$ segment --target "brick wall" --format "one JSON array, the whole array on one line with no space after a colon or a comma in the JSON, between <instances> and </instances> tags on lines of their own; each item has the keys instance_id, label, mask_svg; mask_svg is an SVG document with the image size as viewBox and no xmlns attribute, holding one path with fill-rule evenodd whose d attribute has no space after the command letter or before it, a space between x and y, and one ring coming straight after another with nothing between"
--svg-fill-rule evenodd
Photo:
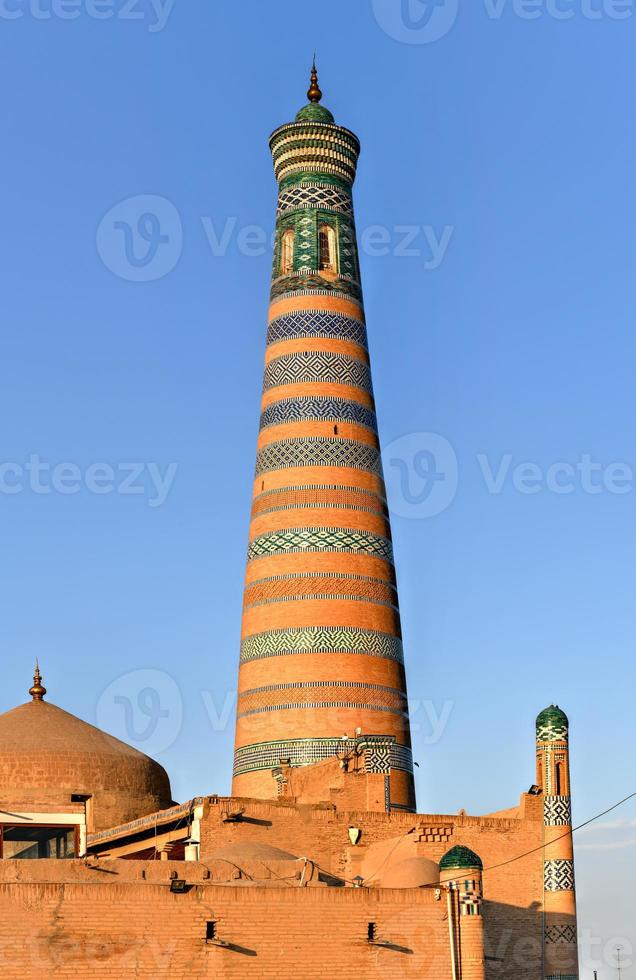
<instances>
[{"instance_id":1,"label":"brick wall","mask_svg":"<svg viewBox=\"0 0 636 980\"><path fill-rule=\"evenodd\" d=\"M428 891L378 891L350 889L283 887L224 887L197 882L186 895L174 895L169 892L169 873L176 868L183 875L184 865L161 862L149 870L154 880L138 880L142 862L105 862L101 872L80 867L81 862L66 862L65 881L50 883L40 880L47 871L59 876L59 865L41 861L16 869L17 862L5 862L3 878L20 875L21 880L0 884L0 958L3 980L33 980L87 977L112 980L210 977L268 980L294 977L348 980L359 977L398 980L410 976L435 980L450 980L450 957L445 904ZM205 943L207 921L216 921L217 937L231 944L228 948ZM367 942L368 922L375 922L379 946ZM188 866L188 876L199 873Z\"/></svg>"}]
</instances>

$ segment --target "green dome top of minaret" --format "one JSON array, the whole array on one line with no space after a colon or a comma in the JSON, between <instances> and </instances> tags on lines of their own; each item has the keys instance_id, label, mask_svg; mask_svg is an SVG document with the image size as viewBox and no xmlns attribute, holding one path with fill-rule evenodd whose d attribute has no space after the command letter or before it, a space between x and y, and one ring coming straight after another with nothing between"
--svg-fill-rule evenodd
<instances>
[{"instance_id":1,"label":"green dome top of minaret","mask_svg":"<svg viewBox=\"0 0 636 980\"><path fill-rule=\"evenodd\" d=\"M537 739L540 741L554 741L567 740L568 735L569 723L567 716L563 710L557 705L553 704L542 711L538 716L536 720L536 725Z\"/></svg>"},{"instance_id":2,"label":"green dome top of minaret","mask_svg":"<svg viewBox=\"0 0 636 980\"><path fill-rule=\"evenodd\" d=\"M316 65L314 59L311 75L311 83L307 95L310 102L300 110L296 116L296 122L315 122L329 124L333 124L335 120L332 113L325 107L319 104L322 98L322 92L318 84L318 77Z\"/></svg>"}]
</instances>

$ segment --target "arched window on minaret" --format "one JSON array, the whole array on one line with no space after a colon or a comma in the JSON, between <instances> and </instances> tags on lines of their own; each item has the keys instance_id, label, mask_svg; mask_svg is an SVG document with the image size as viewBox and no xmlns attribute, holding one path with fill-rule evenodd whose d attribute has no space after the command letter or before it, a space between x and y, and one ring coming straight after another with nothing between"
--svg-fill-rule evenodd
<instances>
[{"instance_id":1,"label":"arched window on minaret","mask_svg":"<svg viewBox=\"0 0 636 980\"><path fill-rule=\"evenodd\" d=\"M561 762L557 762L555 766L555 795L560 796L565 794L565 790L563 774L563 766Z\"/></svg>"},{"instance_id":2,"label":"arched window on minaret","mask_svg":"<svg viewBox=\"0 0 636 980\"><path fill-rule=\"evenodd\" d=\"M328 225L324 225L319 228L319 270L336 273L336 238L334 229Z\"/></svg>"},{"instance_id":3,"label":"arched window on minaret","mask_svg":"<svg viewBox=\"0 0 636 980\"><path fill-rule=\"evenodd\" d=\"M284 275L291 273L294 267L294 242L295 234L293 229L289 229L282 235L281 246L281 274Z\"/></svg>"}]
</instances>

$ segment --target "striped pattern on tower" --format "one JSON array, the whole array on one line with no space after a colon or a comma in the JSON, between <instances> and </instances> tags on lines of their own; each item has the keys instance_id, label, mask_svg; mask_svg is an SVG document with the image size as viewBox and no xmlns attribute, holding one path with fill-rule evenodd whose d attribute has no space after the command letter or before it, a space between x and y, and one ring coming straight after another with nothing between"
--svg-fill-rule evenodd
<instances>
[{"instance_id":1,"label":"striped pattern on tower","mask_svg":"<svg viewBox=\"0 0 636 980\"><path fill-rule=\"evenodd\" d=\"M577 926L571 805L569 755L569 724L566 714L553 704L538 715L536 726L537 758L537 784L543 789L544 813L544 976L547 980L578 980Z\"/></svg>"},{"instance_id":2,"label":"striped pattern on tower","mask_svg":"<svg viewBox=\"0 0 636 980\"><path fill-rule=\"evenodd\" d=\"M363 748L367 771L385 773L386 808L415 809L415 803L403 653L391 535L382 472L361 288L352 198L359 148L357 136L336 124L315 97L292 122L276 130L270 140L279 191L273 276L247 565L240 662L233 795L266 798L278 795L273 771L283 763L306 765Z\"/></svg>"}]
</instances>

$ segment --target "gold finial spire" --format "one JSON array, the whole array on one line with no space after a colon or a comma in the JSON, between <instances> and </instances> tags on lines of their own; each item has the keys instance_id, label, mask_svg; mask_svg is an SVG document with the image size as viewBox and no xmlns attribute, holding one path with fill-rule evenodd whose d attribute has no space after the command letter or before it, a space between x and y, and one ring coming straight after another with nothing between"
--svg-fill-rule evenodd
<instances>
[{"instance_id":1,"label":"gold finial spire","mask_svg":"<svg viewBox=\"0 0 636 980\"><path fill-rule=\"evenodd\" d=\"M42 679L38 662L36 658L35 668L33 678L33 686L29 689L29 693L32 697L33 701L42 701L47 692L45 687L41 683Z\"/></svg>"},{"instance_id":2,"label":"gold finial spire","mask_svg":"<svg viewBox=\"0 0 636 980\"><path fill-rule=\"evenodd\" d=\"M311 84L307 94L308 98L311 103L319 103L322 98L322 92L318 84L318 77L315 59L315 54L314 57L311 74Z\"/></svg>"}]
</instances>

